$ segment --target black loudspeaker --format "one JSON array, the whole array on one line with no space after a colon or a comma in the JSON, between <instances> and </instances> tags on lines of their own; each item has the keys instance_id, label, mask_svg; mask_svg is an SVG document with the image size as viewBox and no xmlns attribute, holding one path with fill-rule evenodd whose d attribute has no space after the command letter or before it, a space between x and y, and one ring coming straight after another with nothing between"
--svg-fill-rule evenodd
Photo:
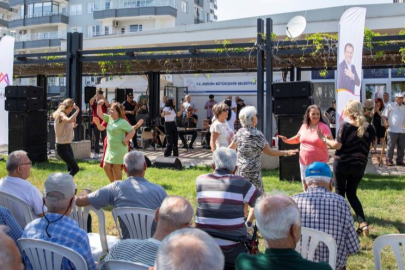
<instances>
[{"instance_id":1,"label":"black loudspeaker","mask_svg":"<svg viewBox=\"0 0 405 270\"><path fill-rule=\"evenodd\" d=\"M18 98L44 98L44 90L42 87L34 86L18 86Z\"/></svg>"},{"instance_id":2,"label":"black loudspeaker","mask_svg":"<svg viewBox=\"0 0 405 270\"><path fill-rule=\"evenodd\" d=\"M27 98L23 99L17 98L9 98L5 100L5 109L6 111L25 112L36 111L44 109L44 104L45 104L42 98Z\"/></svg>"},{"instance_id":3,"label":"black loudspeaker","mask_svg":"<svg viewBox=\"0 0 405 270\"><path fill-rule=\"evenodd\" d=\"M181 161L177 158L173 157L157 157L155 161L154 166L157 168L171 168L175 169L180 170L182 169L182 165Z\"/></svg>"},{"instance_id":4,"label":"black loudspeaker","mask_svg":"<svg viewBox=\"0 0 405 270\"><path fill-rule=\"evenodd\" d=\"M280 98L287 98L304 97L308 97L313 95L313 86L312 82L306 81L299 81L297 82L293 82L273 83L272 86L272 92L273 96L275 99Z\"/></svg>"},{"instance_id":5,"label":"black loudspeaker","mask_svg":"<svg viewBox=\"0 0 405 270\"><path fill-rule=\"evenodd\" d=\"M9 153L18 150L25 150L32 162L40 162L47 161L47 112L45 111L21 112L9 112Z\"/></svg>"},{"instance_id":6,"label":"black loudspeaker","mask_svg":"<svg viewBox=\"0 0 405 270\"><path fill-rule=\"evenodd\" d=\"M116 102L118 102L123 103L126 99L125 93L125 89L116 88L115 91L115 98Z\"/></svg>"},{"instance_id":7,"label":"black loudspeaker","mask_svg":"<svg viewBox=\"0 0 405 270\"><path fill-rule=\"evenodd\" d=\"M276 99L274 100L273 111L276 115L280 115L305 114L305 113L307 109L310 105L314 104L314 100L311 98L303 98L297 97L299 98L290 98Z\"/></svg>"},{"instance_id":8,"label":"black loudspeaker","mask_svg":"<svg viewBox=\"0 0 405 270\"><path fill-rule=\"evenodd\" d=\"M147 165L148 169L149 168L153 165L152 164L150 160L147 156L143 156L145 157L145 161Z\"/></svg>"},{"instance_id":9,"label":"black loudspeaker","mask_svg":"<svg viewBox=\"0 0 405 270\"><path fill-rule=\"evenodd\" d=\"M18 96L18 86L8 86L6 87L5 88L5 97L8 98L17 98Z\"/></svg>"},{"instance_id":10,"label":"black loudspeaker","mask_svg":"<svg viewBox=\"0 0 405 270\"><path fill-rule=\"evenodd\" d=\"M132 93L133 95L133 89L127 88L125 90L125 99L129 93Z\"/></svg>"},{"instance_id":11,"label":"black loudspeaker","mask_svg":"<svg viewBox=\"0 0 405 270\"><path fill-rule=\"evenodd\" d=\"M300 169L299 164L299 159L298 154L294 156L284 157L278 157L280 158L279 167L279 171L280 175L279 176L280 180L295 181L301 181Z\"/></svg>"},{"instance_id":12,"label":"black loudspeaker","mask_svg":"<svg viewBox=\"0 0 405 270\"><path fill-rule=\"evenodd\" d=\"M85 103L88 104L90 103L90 99L95 96L96 92L96 87L86 86L84 90L85 90Z\"/></svg>"}]
</instances>

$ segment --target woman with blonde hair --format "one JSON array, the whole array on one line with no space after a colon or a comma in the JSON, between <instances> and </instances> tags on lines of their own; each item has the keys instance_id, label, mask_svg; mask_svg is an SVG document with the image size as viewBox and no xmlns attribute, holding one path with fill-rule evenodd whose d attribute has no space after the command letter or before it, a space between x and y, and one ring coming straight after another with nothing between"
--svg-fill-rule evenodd
<instances>
[{"instance_id":1,"label":"woman with blonde hair","mask_svg":"<svg viewBox=\"0 0 405 270\"><path fill-rule=\"evenodd\" d=\"M122 180L122 168L124 155L128 152L128 143L135 134L135 130L133 128L128 122L125 117L123 106L121 104L117 103L112 104L110 108L110 114L103 114L101 106L104 104L104 100L98 101L97 114L107 125L107 145L104 160L104 170L110 181L113 182L116 180Z\"/></svg>"},{"instance_id":2,"label":"woman with blonde hair","mask_svg":"<svg viewBox=\"0 0 405 270\"><path fill-rule=\"evenodd\" d=\"M344 117L349 118L348 122L342 123L339 129L336 140L331 140L327 138L320 132L318 132L319 137L331 148L336 149L333 167L336 181L335 184L335 191L340 195L347 198L357 217L359 225L358 233L368 237L369 229L365 217L361 202L357 196L357 189L363 177L367 163L370 147L374 140L375 136L375 131L373 127L368 124L363 114L363 109L361 103L354 100L348 102L344 111Z\"/></svg>"},{"instance_id":3,"label":"woman with blonde hair","mask_svg":"<svg viewBox=\"0 0 405 270\"><path fill-rule=\"evenodd\" d=\"M60 103L58 109L53 113L55 134L56 142L56 151L59 157L66 163L67 167L68 173L73 176L79 171L78 165L74 158L74 154L72 148L70 144L72 142L74 135L73 128L77 127L76 120L77 115L80 111L79 107L75 104L73 100L69 98ZM69 117L69 116L74 108L75 112Z\"/></svg>"}]
</instances>

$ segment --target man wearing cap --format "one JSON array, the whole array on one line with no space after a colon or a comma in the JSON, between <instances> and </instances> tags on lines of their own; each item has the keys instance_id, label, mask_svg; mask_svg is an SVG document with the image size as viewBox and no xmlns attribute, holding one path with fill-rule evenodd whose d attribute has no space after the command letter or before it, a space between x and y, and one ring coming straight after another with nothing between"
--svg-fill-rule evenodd
<instances>
[{"instance_id":1,"label":"man wearing cap","mask_svg":"<svg viewBox=\"0 0 405 270\"><path fill-rule=\"evenodd\" d=\"M103 113L106 113L107 109L109 106L108 100L104 97L103 93L102 89L98 90L95 96L91 98L89 102L92 110L92 117L94 118L98 118L100 123L104 122L103 121L102 119L97 116L97 107L98 101L103 100L104 100L104 104L101 106ZM103 146L105 139L106 135L106 131L105 130L101 131L97 128L97 125L93 123L92 126L93 131L94 135L94 149L95 153L93 157L96 159L98 158L100 152L99 147L100 134L101 134Z\"/></svg>"},{"instance_id":2,"label":"man wearing cap","mask_svg":"<svg viewBox=\"0 0 405 270\"><path fill-rule=\"evenodd\" d=\"M92 256L88 237L85 231L79 228L78 223L69 217L75 198L76 189L72 176L66 173L54 173L48 177L44 184L44 204L48 207L48 211L43 218L37 219L26 225L22 238L26 238L44 240L70 248L80 254L85 260L87 264L87 269L97 269L97 266ZM62 269L73 269L72 265L67 259L63 259L62 264ZM26 269L33 269L28 257L24 255Z\"/></svg>"},{"instance_id":3,"label":"man wearing cap","mask_svg":"<svg viewBox=\"0 0 405 270\"><path fill-rule=\"evenodd\" d=\"M126 99L122 104L124 108L126 118L127 118L131 125L132 126L136 125L136 113L135 109L136 107L136 103L134 100L133 92L132 94L131 92L127 94L127 98ZM137 143L136 134L132 139L133 147L137 149L139 148L138 144Z\"/></svg>"},{"instance_id":4,"label":"man wearing cap","mask_svg":"<svg viewBox=\"0 0 405 270\"><path fill-rule=\"evenodd\" d=\"M211 120L213 116L212 109L215 104L216 104L218 103L214 100L214 96L215 95L211 94L209 96L209 101L207 101L204 107L207 111L207 119L210 120Z\"/></svg>"},{"instance_id":5,"label":"man wearing cap","mask_svg":"<svg viewBox=\"0 0 405 270\"><path fill-rule=\"evenodd\" d=\"M326 163L318 162L313 162L306 170L306 175L304 183L305 192L291 197L297 204L301 214L302 227L309 228L324 232L332 236L336 240L337 248L337 256L336 269L345 269L348 256L358 252L359 250L359 240L354 227L354 223L349 206L344 197L332 192L333 182L332 173L330 167ZM317 261L328 262L329 254L328 248L323 244L316 250L314 260Z\"/></svg>"},{"instance_id":6,"label":"man wearing cap","mask_svg":"<svg viewBox=\"0 0 405 270\"><path fill-rule=\"evenodd\" d=\"M393 166L393 158L395 146L397 145L397 152L396 165L402 166L405 165L403 161L404 156L405 142L404 126L405 124L405 106L403 105L404 97L403 93L396 93L395 98L395 102L389 103L387 107L383 110L383 118L384 124L387 129L388 134L388 138L386 158L386 162L387 166Z\"/></svg>"}]
</instances>

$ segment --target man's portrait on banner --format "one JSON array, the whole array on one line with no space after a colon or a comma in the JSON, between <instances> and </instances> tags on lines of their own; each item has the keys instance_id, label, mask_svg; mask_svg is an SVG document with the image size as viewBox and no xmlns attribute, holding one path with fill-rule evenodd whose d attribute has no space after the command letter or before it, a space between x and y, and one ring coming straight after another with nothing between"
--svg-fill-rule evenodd
<instances>
[{"instance_id":1,"label":"man's portrait on banner","mask_svg":"<svg viewBox=\"0 0 405 270\"><path fill-rule=\"evenodd\" d=\"M351 43L347 43L344 48L344 55L345 59L338 65L338 83L337 88L340 89L345 89L349 91L354 94L355 92L355 86L360 86L360 80L355 66L352 61L354 52L354 47Z\"/></svg>"}]
</instances>

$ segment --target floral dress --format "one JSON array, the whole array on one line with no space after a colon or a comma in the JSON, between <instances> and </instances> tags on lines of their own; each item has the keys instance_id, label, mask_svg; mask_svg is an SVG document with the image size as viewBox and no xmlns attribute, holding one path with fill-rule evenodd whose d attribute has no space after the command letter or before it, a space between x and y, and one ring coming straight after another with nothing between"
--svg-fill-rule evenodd
<instances>
[{"instance_id":1,"label":"floral dress","mask_svg":"<svg viewBox=\"0 0 405 270\"><path fill-rule=\"evenodd\" d=\"M238 166L236 174L242 176L249 181L258 189L263 193L264 189L262 180L261 165L261 153L264 148L268 143L264 136L262 132L252 127L242 127L235 135L233 140L237 146L237 166Z\"/></svg>"}]
</instances>

